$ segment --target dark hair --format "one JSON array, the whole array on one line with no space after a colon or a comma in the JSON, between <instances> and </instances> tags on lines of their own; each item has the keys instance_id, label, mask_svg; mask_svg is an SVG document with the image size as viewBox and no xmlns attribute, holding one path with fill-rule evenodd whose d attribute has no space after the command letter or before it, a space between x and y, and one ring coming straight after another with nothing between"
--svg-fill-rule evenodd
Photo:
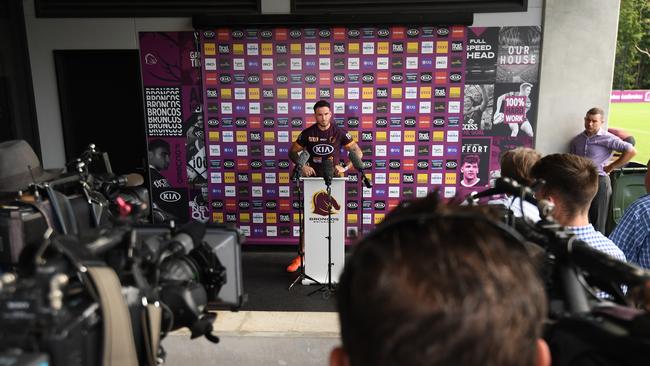
<instances>
[{"instance_id":1,"label":"dark hair","mask_svg":"<svg viewBox=\"0 0 650 366\"><path fill-rule=\"evenodd\" d=\"M466 155L462 157L462 162L463 164L467 163L472 164L479 164L480 160L480 159L479 155L473 154L469 154L471 155Z\"/></svg>"},{"instance_id":2,"label":"dark hair","mask_svg":"<svg viewBox=\"0 0 650 366\"><path fill-rule=\"evenodd\" d=\"M357 245L341 276L337 296L343 346L353 366L366 365L494 365L507 366L532 365L535 359L537 339L541 337L542 322L546 314L546 297L535 268L521 242L516 241L485 214L486 207L439 206L435 193L403 207L398 207L371 233Z\"/></svg>"},{"instance_id":3,"label":"dark hair","mask_svg":"<svg viewBox=\"0 0 650 366\"><path fill-rule=\"evenodd\" d=\"M152 151L159 148L164 148L168 150L170 150L170 146L168 142L164 140L160 139L153 139L148 142L148 151Z\"/></svg>"},{"instance_id":4,"label":"dark hair","mask_svg":"<svg viewBox=\"0 0 650 366\"><path fill-rule=\"evenodd\" d=\"M531 171L531 175L537 179L543 179L545 183L541 190L548 195L552 195L561 201L570 215L574 215L589 208L592 200L596 194L598 189L598 173L596 167L590 159L578 155L563 153L565 154L552 154L544 157L534 165Z\"/></svg>"},{"instance_id":5,"label":"dark hair","mask_svg":"<svg viewBox=\"0 0 650 366\"><path fill-rule=\"evenodd\" d=\"M531 169L541 158L541 154L535 150L530 148L520 147L505 152L502 156L500 162L501 176L513 179L519 183L528 186L532 184L534 179L530 176Z\"/></svg>"},{"instance_id":6,"label":"dark hair","mask_svg":"<svg viewBox=\"0 0 650 366\"><path fill-rule=\"evenodd\" d=\"M318 100L320 101L316 102L313 108L313 109L315 113L317 109L322 107L326 107L330 109L331 109L330 103L324 100Z\"/></svg>"},{"instance_id":7,"label":"dark hair","mask_svg":"<svg viewBox=\"0 0 650 366\"><path fill-rule=\"evenodd\" d=\"M586 112L586 116L589 115L594 115L599 114L604 119L604 110L598 107L593 107Z\"/></svg>"}]
</instances>

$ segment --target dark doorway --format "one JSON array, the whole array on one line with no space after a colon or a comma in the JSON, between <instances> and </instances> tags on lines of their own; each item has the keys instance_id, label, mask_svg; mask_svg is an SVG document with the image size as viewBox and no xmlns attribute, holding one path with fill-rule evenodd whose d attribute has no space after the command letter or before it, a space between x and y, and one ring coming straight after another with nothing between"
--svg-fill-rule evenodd
<instances>
[{"instance_id":1,"label":"dark doorway","mask_svg":"<svg viewBox=\"0 0 650 366\"><path fill-rule=\"evenodd\" d=\"M141 79L139 65L139 55L137 50L59 50L54 52L62 119L66 158L68 162L77 158L93 142L96 146L98 151L108 152L113 170L117 174L125 174L136 172L144 174L146 165L146 151L145 126L142 99Z\"/></svg>"}]
</instances>

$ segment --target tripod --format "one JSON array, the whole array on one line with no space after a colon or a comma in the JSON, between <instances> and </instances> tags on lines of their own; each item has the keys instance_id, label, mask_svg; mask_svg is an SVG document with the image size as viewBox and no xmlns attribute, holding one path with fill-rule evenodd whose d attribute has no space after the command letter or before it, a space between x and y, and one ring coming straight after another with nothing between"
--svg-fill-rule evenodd
<instances>
[{"instance_id":1,"label":"tripod","mask_svg":"<svg viewBox=\"0 0 650 366\"><path fill-rule=\"evenodd\" d=\"M333 264L332 259L332 245L331 240L332 236L331 231L331 217L332 209L331 184L331 177L328 181L327 177L325 180L326 186L327 195L328 221L328 234L326 238L328 242L328 263L327 284L321 284L321 287L309 293L307 296L310 296L317 292L322 292L323 298L328 299L332 293L334 293L336 289L332 281L332 275L331 273Z\"/></svg>"},{"instance_id":2,"label":"tripod","mask_svg":"<svg viewBox=\"0 0 650 366\"><path fill-rule=\"evenodd\" d=\"M303 216L303 212L302 191L300 186L300 182L297 174L294 174L294 181L296 188L295 192L297 197L299 218L299 234L298 255L300 258L300 271L298 276L291 284L288 289L290 291L294 285L300 282L304 279L308 279L316 284L322 284L309 276L305 273L304 252L304 237Z\"/></svg>"}]
</instances>

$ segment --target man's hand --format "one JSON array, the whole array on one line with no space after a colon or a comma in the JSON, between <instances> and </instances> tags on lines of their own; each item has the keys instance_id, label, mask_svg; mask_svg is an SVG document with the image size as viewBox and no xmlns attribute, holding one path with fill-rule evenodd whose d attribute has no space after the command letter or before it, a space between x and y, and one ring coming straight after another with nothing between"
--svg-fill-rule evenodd
<instances>
[{"instance_id":1,"label":"man's hand","mask_svg":"<svg viewBox=\"0 0 650 366\"><path fill-rule=\"evenodd\" d=\"M336 176L339 177L343 177L346 170L343 166L337 164L336 166L335 164Z\"/></svg>"},{"instance_id":2,"label":"man's hand","mask_svg":"<svg viewBox=\"0 0 650 366\"><path fill-rule=\"evenodd\" d=\"M301 171L302 169L302 176L305 177L309 177L314 176L316 175L315 170L311 167L307 165L303 165Z\"/></svg>"}]
</instances>

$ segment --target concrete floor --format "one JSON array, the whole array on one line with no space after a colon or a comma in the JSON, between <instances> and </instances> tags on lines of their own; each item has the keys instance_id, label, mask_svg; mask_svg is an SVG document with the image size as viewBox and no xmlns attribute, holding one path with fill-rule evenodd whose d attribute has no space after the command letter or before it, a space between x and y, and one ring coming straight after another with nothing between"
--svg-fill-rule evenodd
<instances>
[{"instance_id":1,"label":"concrete floor","mask_svg":"<svg viewBox=\"0 0 650 366\"><path fill-rule=\"evenodd\" d=\"M239 312L218 312L217 319L214 324L215 332L221 339L220 344L214 344L202 338L190 340L188 330L180 330L172 333L162 342L167 354L166 365L175 366L224 365L278 365L282 366L297 365L315 365L322 366L328 364L329 353L334 346L340 344L337 313L331 312L278 312L243 311Z\"/></svg>"}]
</instances>

